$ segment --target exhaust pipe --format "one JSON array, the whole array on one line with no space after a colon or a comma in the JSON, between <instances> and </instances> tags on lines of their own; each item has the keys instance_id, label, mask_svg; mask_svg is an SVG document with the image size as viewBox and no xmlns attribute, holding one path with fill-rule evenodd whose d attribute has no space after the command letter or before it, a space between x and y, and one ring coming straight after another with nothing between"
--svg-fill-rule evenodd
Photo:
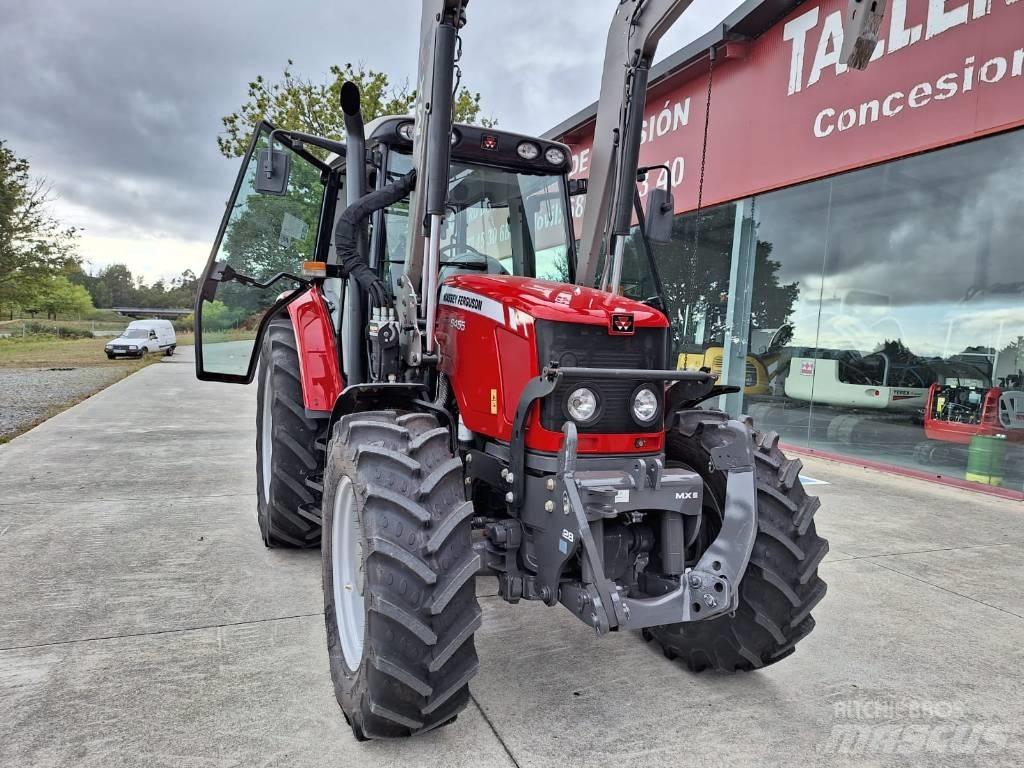
<instances>
[{"instance_id":1,"label":"exhaust pipe","mask_svg":"<svg viewBox=\"0 0 1024 768\"><path fill-rule=\"evenodd\" d=\"M346 175L345 182L347 207L357 203L366 193L366 152L364 122L361 111L361 95L358 85L347 80L340 89L340 105L343 112L346 131ZM366 309L362 294L355 280L348 279L341 321L343 364L346 383L350 385L365 382L362 354L365 345ZM358 256L365 260L368 256L365 223L360 223L356 235Z\"/></svg>"},{"instance_id":2,"label":"exhaust pipe","mask_svg":"<svg viewBox=\"0 0 1024 768\"><path fill-rule=\"evenodd\" d=\"M343 113L346 132L346 180L347 202L350 206L366 194L365 148L365 140L364 123L361 111L361 97L359 87L349 80L342 85L340 92L340 103Z\"/></svg>"}]
</instances>

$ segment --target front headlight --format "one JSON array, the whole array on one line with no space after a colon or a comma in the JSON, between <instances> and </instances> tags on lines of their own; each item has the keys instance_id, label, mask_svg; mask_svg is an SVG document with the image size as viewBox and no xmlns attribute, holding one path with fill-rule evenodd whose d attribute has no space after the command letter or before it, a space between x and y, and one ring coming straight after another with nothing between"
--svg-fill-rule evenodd
<instances>
[{"instance_id":1,"label":"front headlight","mask_svg":"<svg viewBox=\"0 0 1024 768\"><path fill-rule=\"evenodd\" d=\"M414 123L410 121L410 122L401 123L397 128L397 132L401 138L411 142L414 140Z\"/></svg>"},{"instance_id":2,"label":"front headlight","mask_svg":"<svg viewBox=\"0 0 1024 768\"><path fill-rule=\"evenodd\" d=\"M638 424L646 426L651 424L655 421L659 414L659 401L656 394L650 385L643 385L635 390L632 399L631 407L633 418Z\"/></svg>"},{"instance_id":3,"label":"front headlight","mask_svg":"<svg viewBox=\"0 0 1024 768\"><path fill-rule=\"evenodd\" d=\"M540 148L532 142L524 141L517 145L517 153L522 159L530 161L535 160L540 154Z\"/></svg>"},{"instance_id":4,"label":"front headlight","mask_svg":"<svg viewBox=\"0 0 1024 768\"><path fill-rule=\"evenodd\" d=\"M577 423L584 424L594 421L597 417L599 404L597 396L593 391L585 387L580 387L571 392L566 402L566 410L569 416Z\"/></svg>"},{"instance_id":5,"label":"front headlight","mask_svg":"<svg viewBox=\"0 0 1024 768\"><path fill-rule=\"evenodd\" d=\"M138 347L134 345L131 345L128 347L129 351L137 351Z\"/></svg>"},{"instance_id":6,"label":"front headlight","mask_svg":"<svg viewBox=\"0 0 1024 768\"><path fill-rule=\"evenodd\" d=\"M549 147L545 153L545 158L551 165L563 165L566 161L566 155L562 150L556 147Z\"/></svg>"}]
</instances>

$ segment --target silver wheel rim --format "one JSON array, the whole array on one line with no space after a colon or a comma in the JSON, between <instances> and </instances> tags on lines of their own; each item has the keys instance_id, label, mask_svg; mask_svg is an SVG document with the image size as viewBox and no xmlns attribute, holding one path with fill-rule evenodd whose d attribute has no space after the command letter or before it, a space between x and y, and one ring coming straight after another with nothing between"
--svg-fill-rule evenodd
<instances>
[{"instance_id":1,"label":"silver wheel rim","mask_svg":"<svg viewBox=\"0 0 1024 768\"><path fill-rule=\"evenodd\" d=\"M332 559L333 593L337 631L346 664L350 670L356 670L361 662L363 651L365 622L362 569L362 530L356 515L354 491L351 480L342 476L334 499L332 521Z\"/></svg>"},{"instance_id":2,"label":"silver wheel rim","mask_svg":"<svg viewBox=\"0 0 1024 768\"><path fill-rule=\"evenodd\" d=\"M272 417L273 395L270 369L268 365L264 381L263 403L261 424L262 488L265 502L270 503L270 488L273 444L272 435L273 421Z\"/></svg>"}]
</instances>

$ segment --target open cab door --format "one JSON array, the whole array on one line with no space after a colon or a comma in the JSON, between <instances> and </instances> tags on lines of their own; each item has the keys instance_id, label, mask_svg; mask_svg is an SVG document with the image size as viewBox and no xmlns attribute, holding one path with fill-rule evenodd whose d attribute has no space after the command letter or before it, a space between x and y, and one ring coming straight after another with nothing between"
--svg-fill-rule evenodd
<instances>
[{"instance_id":1,"label":"open cab door","mask_svg":"<svg viewBox=\"0 0 1024 768\"><path fill-rule=\"evenodd\" d=\"M264 121L257 127L242 164L203 275L194 313L196 370L198 379L235 383L249 383L255 374L260 339L269 319L310 285L300 275L304 261L325 261L330 235L323 227L325 191L330 172L327 165Z\"/></svg>"}]
</instances>

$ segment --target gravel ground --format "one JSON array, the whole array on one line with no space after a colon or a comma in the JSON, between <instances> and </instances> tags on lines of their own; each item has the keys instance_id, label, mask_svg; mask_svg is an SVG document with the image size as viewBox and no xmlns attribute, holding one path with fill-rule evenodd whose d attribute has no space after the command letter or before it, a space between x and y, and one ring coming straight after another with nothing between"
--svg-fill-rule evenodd
<instances>
[{"instance_id":1,"label":"gravel ground","mask_svg":"<svg viewBox=\"0 0 1024 768\"><path fill-rule=\"evenodd\" d=\"M0 368L0 438L12 435L27 426L47 416L51 409L79 400L100 390L123 377L125 371L109 367L82 367L66 370L55 370L36 368Z\"/></svg>"}]
</instances>

